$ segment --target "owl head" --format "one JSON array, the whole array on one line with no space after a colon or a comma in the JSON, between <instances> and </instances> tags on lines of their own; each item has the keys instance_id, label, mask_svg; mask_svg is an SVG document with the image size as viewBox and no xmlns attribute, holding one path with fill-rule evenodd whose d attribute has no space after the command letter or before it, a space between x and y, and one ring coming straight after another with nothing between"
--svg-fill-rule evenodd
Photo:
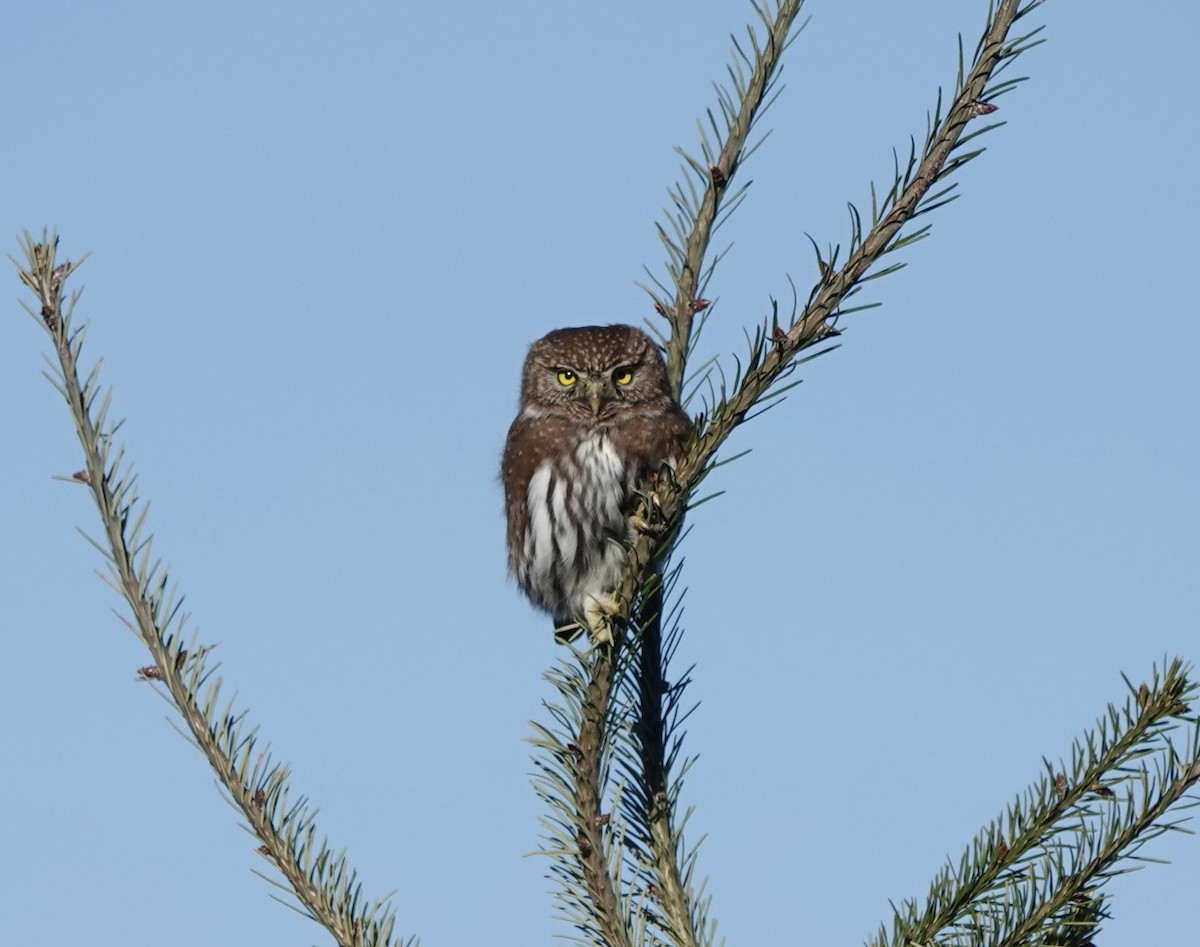
<instances>
[{"instance_id":1,"label":"owl head","mask_svg":"<svg viewBox=\"0 0 1200 947\"><path fill-rule=\"evenodd\" d=\"M532 345L524 365L521 404L527 411L533 407L540 413L569 417L581 423L596 423L614 419L631 406L655 402L674 404L667 381L665 367L657 347L646 333L629 325L571 327L553 331Z\"/></svg>"}]
</instances>

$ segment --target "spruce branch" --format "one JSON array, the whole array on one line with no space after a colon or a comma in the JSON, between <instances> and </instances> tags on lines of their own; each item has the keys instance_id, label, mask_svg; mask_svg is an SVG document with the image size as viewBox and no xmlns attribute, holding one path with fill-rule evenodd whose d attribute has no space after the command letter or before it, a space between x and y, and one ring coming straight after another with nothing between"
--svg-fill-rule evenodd
<instances>
[{"instance_id":1,"label":"spruce branch","mask_svg":"<svg viewBox=\"0 0 1200 947\"><path fill-rule=\"evenodd\" d=\"M717 402L695 448L675 472L679 481L687 486L700 476L724 440L793 368L797 355L837 335L836 320L846 312L842 304L857 291L863 281L894 271L869 272L884 256L925 236L928 228L902 236L903 227L916 216L944 203L945 189L930 195L930 188L982 152L951 156L964 140L967 123L978 114L976 104L1012 87L1016 79L988 89L992 76L1036 43L1029 41L1038 31L1010 40L1007 35L1014 22L1042 2L1033 0L1022 8L1016 0L1003 0L993 12L969 73L960 82L952 104L944 116L936 109L920 160L914 154L903 171L897 173L886 212L873 211L873 225L865 235L856 225L848 258L840 268L835 268L835 258L820 259L821 276L803 310L785 327L779 324L777 308L771 319L759 327L752 338L749 355L734 381L734 392ZM973 133L970 138L997 125Z\"/></svg>"},{"instance_id":2,"label":"spruce branch","mask_svg":"<svg viewBox=\"0 0 1200 947\"><path fill-rule=\"evenodd\" d=\"M661 292L646 287L659 311L669 320L670 332L666 347L668 378L677 397L681 393L686 363L692 343L694 316L708 305L700 296L711 269L705 270L705 260L713 232L725 216L735 208L745 194L745 188L729 191L741 165L755 148L747 141L757 119L770 103L783 52L788 45L790 32L805 0L776 0L773 12L767 0L754 0L753 5L764 31L761 37L752 25L746 29L751 56L733 36L734 55L728 69L732 89L716 85L721 121L709 109L707 116L716 142L710 138L704 124L700 123L701 159L677 148L684 161L682 180L669 191L675 209L666 213L673 237L662 223L656 226L670 257L667 264L673 291L655 281Z\"/></svg>"},{"instance_id":3,"label":"spruce branch","mask_svg":"<svg viewBox=\"0 0 1200 947\"><path fill-rule=\"evenodd\" d=\"M178 709L186 737L205 755L228 799L260 842L259 853L278 869L285 882L266 879L295 897L302 913L324 927L342 947L389 947L396 944L416 945L415 936L404 941L394 934L395 912L388 896L364 904L361 882L343 854L334 852L315 826L316 812L306 797L291 794L289 765L276 762L270 749L246 723L246 712L221 696L222 682L210 661L211 646L198 643L178 591L161 559L153 558L153 538L146 529L148 504L140 503L134 475L115 436L121 422L110 420L111 390L99 385L99 363L82 380L78 370L87 324L74 327L74 311L81 291L65 296L64 284L83 261L57 263L58 236L46 229L38 242L27 232L21 242L26 262L13 260L25 285L36 295L37 309L21 303L52 339L55 355L46 375L68 404L84 454L85 467L67 479L88 486L100 516L104 539L92 541L106 559L107 573L102 576L127 602L132 617L122 619L149 649L153 663L138 672Z\"/></svg>"},{"instance_id":4,"label":"spruce branch","mask_svg":"<svg viewBox=\"0 0 1200 947\"><path fill-rule=\"evenodd\" d=\"M1190 706L1200 695L1200 686L1188 677L1191 669L1178 657L1153 670L1150 684L1132 687L1122 707L1110 706L1091 732L1073 744L1070 762L1060 769L1046 761L1044 775L1009 806L1004 814L983 828L956 864L950 862L934 877L924 909L908 900L896 911L890 936L882 929L868 942L871 947L907 947L912 944L1003 946L1085 944L1107 912L1099 889L1111 878L1138 867L1138 851L1146 843L1168 831L1189 831L1173 813L1200 804L1194 790L1200 777L1200 722ZM1182 726L1191 731L1185 742L1171 738Z\"/></svg>"},{"instance_id":5,"label":"spruce branch","mask_svg":"<svg viewBox=\"0 0 1200 947\"><path fill-rule=\"evenodd\" d=\"M672 741L666 759L660 688L657 684L639 693L639 680L662 680L646 673L647 661L661 662L656 644L645 652L646 642L658 642L662 598L656 582L646 589L646 601L636 603L626 630L618 636L628 644L576 650L545 675L558 693L558 700L544 704L552 719L550 727L534 722L535 790L551 812L542 822L546 844L539 853L552 856L551 876L558 882L559 916L577 929L576 941L583 944L631 945L638 944L698 945L711 943L706 898L694 903L690 889L693 859L685 859L682 876L676 858L678 833L669 820L678 796L678 783L668 783L668 775L678 753L678 739ZM622 778L614 789L610 774L614 752L620 763ZM682 683L670 690L678 701ZM673 701L668 712L675 723ZM652 773L649 785L641 774ZM670 637L668 653L677 639Z\"/></svg>"},{"instance_id":6,"label":"spruce branch","mask_svg":"<svg viewBox=\"0 0 1200 947\"><path fill-rule=\"evenodd\" d=\"M542 821L547 845L540 852L554 858L551 873L559 883L560 916L579 931L578 943L630 947L632 921L628 903L621 898L620 858L614 839L615 825L602 807L606 794L612 733L611 698L619 654L611 647L603 647L587 652L575 651L545 675L559 693L559 703L544 703L555 723L550 728L534 722L535 734L530 741L542 751L535 759L534 789L550 809L551 817Z\"/></svg>"},{"instance_id":7,"label":"spruce branch","mask_svg":"<svg viewBox=\"0 0 1200 947\"><path fill-rule=\"evenodd\" d=\"M657 493L660 510L665 522L677 523L696 488L714 467L717 452L732 433L753 411L780 394L780 384L798 364L829 351L830 347L809 351L839 334L835 321L848 311L843 305L865 281L892 270L870 272L884 256L925 236L928 227L907 235L901 231L913 218L932 209L928 201L943 203L944 189L930 195L930 188L982 152L953 155L962 144L997 126L992 125L966 136L966 125L980 113L979 105L1012 88L1020 79L994 83L992 79L1022 53L1033 47L1040 27L1021 37L1008 37L1015 22L1042 4L1042 0L1004 0L991 9L969 73L960 64L956 95L943 116L939 99L919 159L915 151L904 169L899 169L884 208L873 207L871 229L853 231L849 255L840 268L822 258L821 275L806 305L782 326L776 304L770 317L754 331L746 360L740 363L732 385L726 386L706 417L701 416L695 436L674 471L674 482ZM644 533L634 543L618 594L622 602L633 603L634 594L652 573L652 565L671 550L658 534ZM671 332L666 349L680 361L675 378L682 378L691 323L690 314L668 313ZM777 64L773 52L786 43L786 34L761 48L754 75L771 76ZM762 100L752 83L737 114L754 115L753 102ZM681 269L680 293L688 290L687 274ZM779 7L781 18L790 4Z\"/></svg>"},{"instance_id":8,"label":"spruce branch","mask_svg":"<svg viewBox=\"0 0 1200 947\"><path fill-rule=\"evenodd\" d=\"M884 256L922 238L929 228L902 234L910 220L947 202L952 187L930 190L981 152L955 154L963 144L996 125L966 135L967 122L993 110L989 101L1022 80L993 81L1022 52L1032 47L1038 30L1010 39L1012 25L1042 2L1005 0L992 9L969 72L960 58L955 97L943 116L940 93L919 157L915 143L906 166L899 166L882 208L872 191L871 227L865 233L861 215L851 207L852 233L847 259L838 267L838 250L818 256L820 278L802 311L794 307L785 329L777 308L752 336L749 356L704 418L670 479L658 485L647 505L666 528L642 530L628 548L628 563L615 596L622 605L616 622L637 631L626 639L633 659L609 658L605 647L579 666L559 690L574 709L563 722L579 739L545 743L553 766L567 743L584 753L585 762L570 769L574 812L566 808L563 823L586 836L589 817L596 818L607 787L598 760L606 748L592 746L591 739L619 734L610 704L614 688L635 707L622 764L630 783L623 787L624 816L632 833L621 833L633 859L626 897L642 879L651 878L658 909L645 912L670 943L692 947L707 932L707 901L691 883L696 851L684 848L675 811L684 764L674 774L681 722L674 693L664 685L671 648L663 649L660 625L652 606L664 563L674 548L681 518L698 486L717 464L716 454L738 424L766 408L789 387L781 384L797 366L832 349L811 350L837 335L837 318L855 310L844 305L865 281L894 271L899 265L875 269ZM755 119L768 102L780 58L801 3L783 0L772 11L758 2L754 7L767 30L764 41L750 30L751 56L735 43L736 51L751 73L748 77L736 58L730 73L736 97L718 87L724 129L709 115L715 134L724 136L718 152L702 129L702 162L686 154L685 181L674 189L673 238L658 228L668 250L673 292L649 290L671 330L665 344L671 385L680 391L693 336L693 317L708 307L700 295L712 268L703 266L713 230L745 192L728 195L729 182L749 152L745 144ZM592 900L588 916L612 920L617 889L611 853L605 853L606 876L577 869L585 884L569 889L573 898L586 888ZM614 648L619 652L625 640L619 635Z\"/></svg>"},{"instance_id":9,"label":"spruce branch","mask_svg":"<svg viewBox=\"0 0 1200 947\"><path fill-rule=\"evenodd\" d=\"M682 759L683 723L694 707L683 709L683 697L690 679L691 667L672 683L664 677L682 633L677 614L663 615L663 604L680 572L676 567L664 587L647 589L635 627L642 629L629 640L631 672L620 679L622 703L631 708L631 725L618 733L625 738L616 751L627 780L620 798L634 877L643 878L644 887L654 895L658 910L651 916L669 944L690 947L712 944L716 927L707 920L710 899L695 889L691 880L698 850L685 844L682 831L690 810L676 820L683 780L692 760Z\"/></svg>"}]
</instances>

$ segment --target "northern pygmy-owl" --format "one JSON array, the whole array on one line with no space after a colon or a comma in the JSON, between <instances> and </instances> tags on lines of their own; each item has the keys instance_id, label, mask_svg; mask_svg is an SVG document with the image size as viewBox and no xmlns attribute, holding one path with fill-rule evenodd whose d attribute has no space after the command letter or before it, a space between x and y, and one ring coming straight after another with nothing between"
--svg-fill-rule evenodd
<instances>
[{"instance_id":1,"label":"northern pygmy-owl","mask_svg":"<svg viewBox=\"0 0 1200 947\"><path fill-rule=\"evenodd\" d=\"M607 619L626 556L623 544L629 539L628 518L636 503L635 491L665 464L674 464L693 425L670 389L662 357L653 341L641 330L625 325L558 329L533 344L524 363L519 412L508 432L500 473L505 492L509 570L532 603L554 616L557 637L569 639L579 632L581 619L597 641L607 638Z\"/></svg>"}]
</instances>

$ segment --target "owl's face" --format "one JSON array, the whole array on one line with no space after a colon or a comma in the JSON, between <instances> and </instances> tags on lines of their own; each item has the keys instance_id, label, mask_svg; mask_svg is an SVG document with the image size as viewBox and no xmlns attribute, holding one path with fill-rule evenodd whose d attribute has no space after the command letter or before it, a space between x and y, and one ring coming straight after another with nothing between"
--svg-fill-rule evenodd
<instances>
[{"instance_id":1,"label":"owl's face","mask_svg":"<svg viewBox=\"0 0 1200 947\"><path fill-rule=\"evenodd\" d=\"M522 389L522 406L528 414L532 408L539 416L562 416L583 424L603 423L617 417L630 406L671 398L662 359L654 343L644 332L625 324L601 327L595 326L555 330L533 345L525 362Z\"/></svg>"}]
</instances>

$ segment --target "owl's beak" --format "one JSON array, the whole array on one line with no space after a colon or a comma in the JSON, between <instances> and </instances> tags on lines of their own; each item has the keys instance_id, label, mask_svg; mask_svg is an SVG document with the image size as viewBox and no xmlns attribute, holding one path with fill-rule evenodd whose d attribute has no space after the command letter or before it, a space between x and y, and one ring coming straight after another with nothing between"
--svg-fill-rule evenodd
<instances>
[{"instance_id":1,"label":"owl's beak","mask_svg":"<svg viewBox=\"0 0 1200 947\"><path fill-rule=\"evenodd\" d=\"M593 384L588 386L587 393L587 397L588 403L594 415L598 416L604 405L603 390L600 384Z\"/></svg>"}]
</instances>

